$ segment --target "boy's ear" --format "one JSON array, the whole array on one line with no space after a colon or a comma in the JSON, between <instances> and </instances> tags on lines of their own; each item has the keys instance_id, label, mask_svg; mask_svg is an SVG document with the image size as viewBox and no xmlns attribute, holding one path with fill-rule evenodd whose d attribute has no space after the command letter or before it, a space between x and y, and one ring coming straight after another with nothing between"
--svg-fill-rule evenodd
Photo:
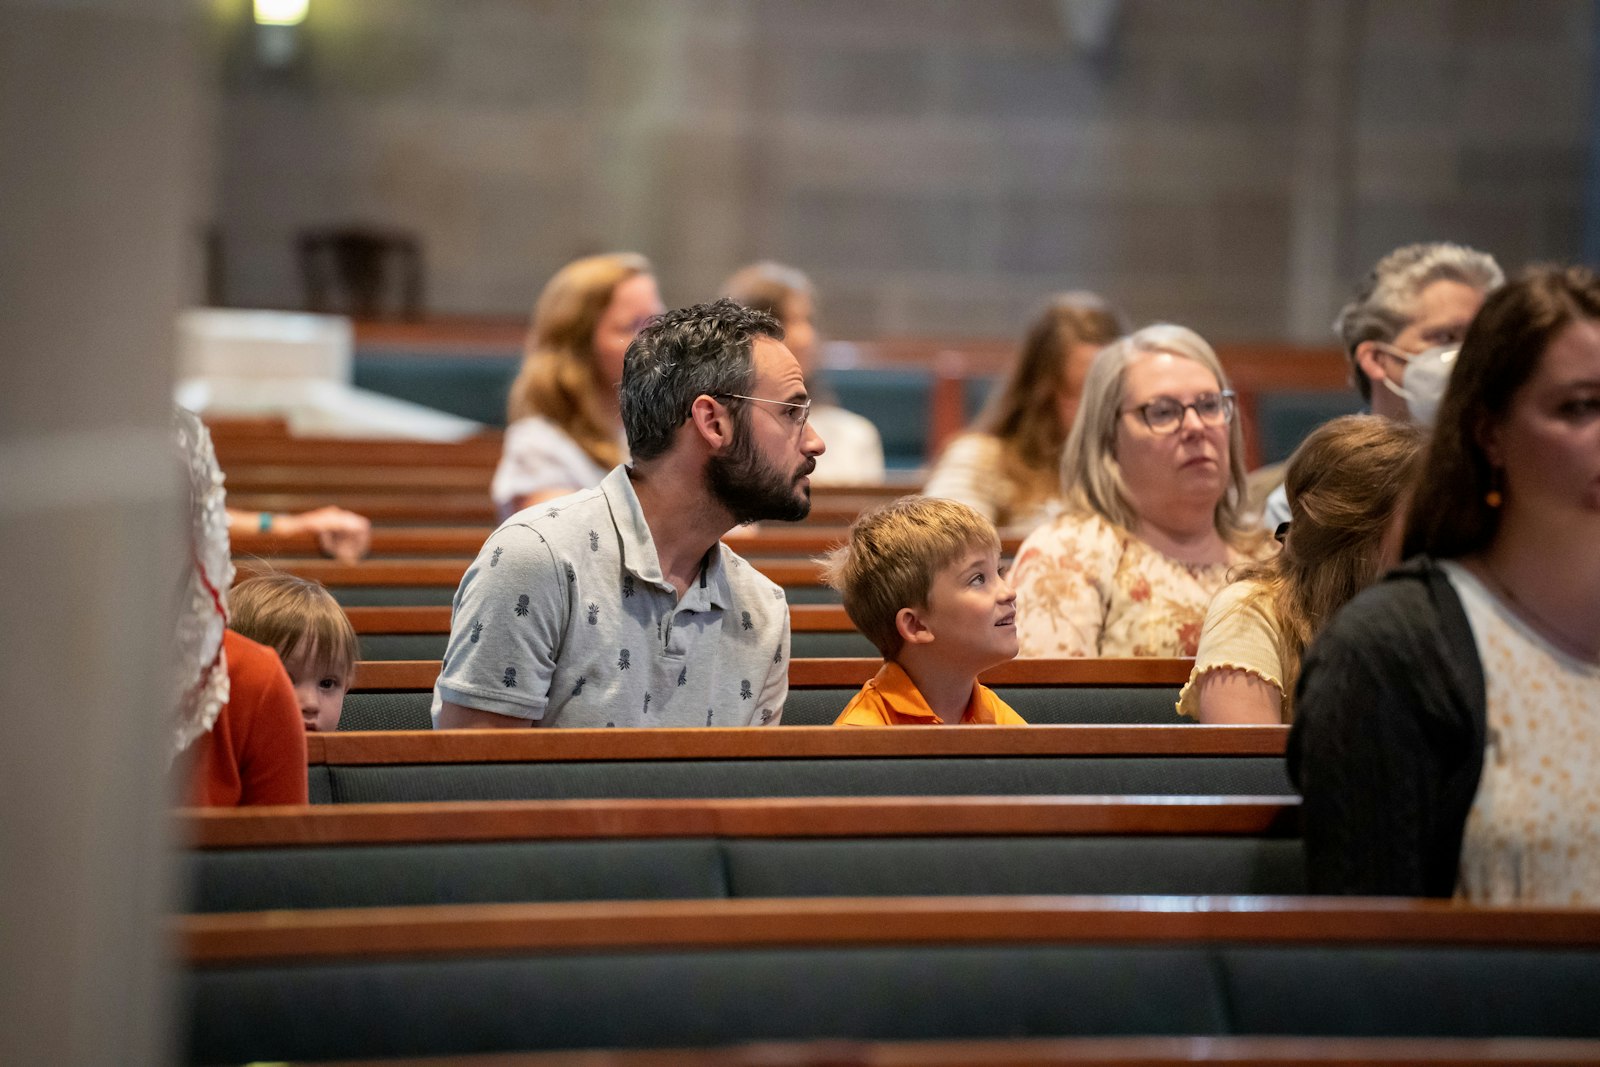
<instances>
[{"instance_id":1,"label":"boy's ear","mask_svg":"<svg viewBox=\"0 0 1600 1067\"><path fill-rule=\"evenodd\" d=\"M895 616L896 630L906 644L923 644L930 643L935 639L932 631L928 629L921 617L918 609L908 607L900 609Z\"/></svg>"}]
</instances>

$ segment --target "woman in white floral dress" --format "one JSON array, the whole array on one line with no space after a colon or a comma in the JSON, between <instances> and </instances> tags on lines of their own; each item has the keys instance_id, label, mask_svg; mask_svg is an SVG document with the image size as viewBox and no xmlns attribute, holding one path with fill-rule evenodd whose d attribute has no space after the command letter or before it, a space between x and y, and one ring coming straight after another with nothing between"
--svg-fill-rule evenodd
<instances>
[{"instance_id":1,"label":"woman in white floral dress","mask_svg":"<svg viewBox=\"0 0 1600 1067\"><path fill-rule=\"evenodd\" d=\"M1185 657L1194 656L1209 600L1225 584L1230 567L1271 553L1272 541L1239 518L1244 484L1241 432L1235 417L1234 396L1212 348L1190 329L1166 324L1147 327L1101 351L1090 368L1079 413L1064 449L1062 468L1066 512L1027 537L1017 555L1013 577L1018 596L1018 627L1023 657Z\"/></svg>"}]
</instances>

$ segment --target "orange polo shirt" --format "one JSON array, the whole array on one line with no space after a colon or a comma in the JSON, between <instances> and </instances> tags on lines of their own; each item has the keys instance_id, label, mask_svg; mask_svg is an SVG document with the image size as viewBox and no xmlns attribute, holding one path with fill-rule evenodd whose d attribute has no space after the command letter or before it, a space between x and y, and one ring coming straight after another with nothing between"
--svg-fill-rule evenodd
<instances>
[{"instance_id":1,"label":"orange polo shirt","mask_svg":"<svg viewBox=\"0 0 1600 1067\"><path fill-rule=\"evenodd\" d=\"M912 680L898 664L888 661L851 701L833 724L839 726L941 725L942 721L932 710ZM1025 721L990 689L974 681L972 696L962 717L961 724L1027 725Z\"/></svg>"}]
</instances>

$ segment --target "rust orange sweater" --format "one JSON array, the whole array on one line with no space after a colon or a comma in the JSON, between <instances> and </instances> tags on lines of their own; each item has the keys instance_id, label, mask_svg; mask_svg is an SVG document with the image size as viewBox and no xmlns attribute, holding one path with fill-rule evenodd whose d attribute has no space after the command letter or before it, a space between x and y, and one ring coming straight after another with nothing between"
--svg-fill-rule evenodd
<instances>
[{"instance_id":1,"label":"rust orange sweater","mask_svg":"<svg viewBox=\"0 0 1600 1067\"><path fill-rule=\"evenodd\" d=\"M276 652L229 630L223 636L231 693L212 730L196 741L189 803L199 806L234 806L308 803L307 750L303 720L290 680Z\"/></svg>"}]
</instances>

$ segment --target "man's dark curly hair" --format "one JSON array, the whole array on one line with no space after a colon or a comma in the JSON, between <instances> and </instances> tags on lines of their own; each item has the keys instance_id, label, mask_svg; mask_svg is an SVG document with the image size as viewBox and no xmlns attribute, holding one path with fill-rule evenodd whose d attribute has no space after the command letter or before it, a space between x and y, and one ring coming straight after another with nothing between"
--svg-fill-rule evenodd
<instances>
[{"instance_id":1,"label":"man's dark curly hair","mask_svg":"<svg viewBox=\"0 0 1600 1067\"><path fill-rule=\"evenodd\" d=\"M674 310L653 319L635 338L626 352L620 392L620 409L632 459L649 461L669 450L678 428L688 419L694 399L704 394L720 398L732 393L749 394L754 377L752 357L754 337L783 340L784 328L773 316L724 299ZM738 413L740 401L724 401Z\"/></svg>"}]
</instances>

